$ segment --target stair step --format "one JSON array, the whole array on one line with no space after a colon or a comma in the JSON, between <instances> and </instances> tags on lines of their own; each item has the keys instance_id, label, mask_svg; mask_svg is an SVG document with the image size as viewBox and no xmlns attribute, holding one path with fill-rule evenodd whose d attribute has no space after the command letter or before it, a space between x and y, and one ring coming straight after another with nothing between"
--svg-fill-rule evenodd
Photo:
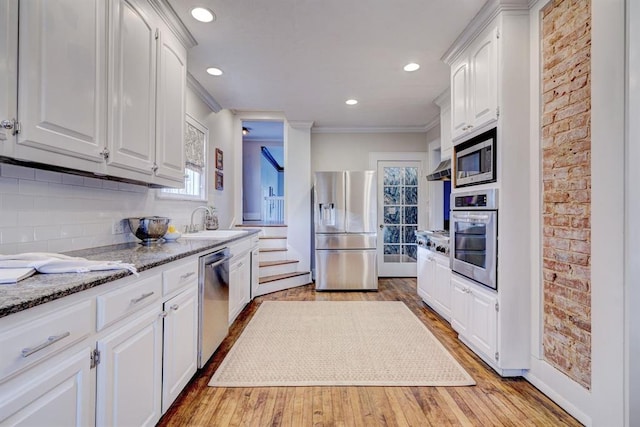
<instances>
[{"instance_id":1,"label":"stair step","mask_svg":"<svg viewBox=\"0 0 640 427\"><path fill-rule=\"evenodd\" d=\"M287 237L259 237L259 247L262 249L287 249Z\"/></svg>"},{"instance_id":2,"label":"stair step","mask_svg":"<svg viewBox=\"0 0 640 427\"><path fill-rule=\"evenodd\" d=\"M296 272L292 273L281 274L269 276L259 278L259 284L263 284L275 281L287 279L310 274L308 273L310 272Z\"/></svg>"},{"instance_id":3,"label":"stair step","mask_svg":"<svg viewBox=\"0 0 640 427\"><path fill-rule=\"evenodd\" d=\"M236 224L235 227L244 227L253 228L272 227L287 227L287 225L285 224L262 223L261 223L249 223L245 224Z\"/></svg>"},{"instance_id":4,"label":"stair step","mask_svg":"<svg viewBox=\"0 0 640 427\"><path fill-rule=\"evenodd\" d=\"M268 253L271 252L285 252L288 250L284 248L260 248L259 251L260 252Z\"/></svg>"},{"instance_id":5,"label":"stair step","mask_svg":"<svg viewBox=\"0 0 640 427\"><path fill-rule=\"evenodd\" d=\"M273 261L263 261L259 263L259 277L264 277L283 274L296 272L298 266L299 260L275 260Z\"/></svg>"},{"instance_id":6,"label":"stair step","mask_svg":"<svg viewBox=\"0 0 640 427\"><path fill-rule=\"evenodd\" d=\"M267 261L261 262L259 263L259 267L267 267L280 265L293 263L297 263L300 261L296 260L279 260L277 261Z\"/></svg>"},{"instance_id":7,"label":"stair step","mask_svg":"<svg viewBox=\"0 0 640 427\"><path fill-rule=\"evenodd\" d=\"M259 249L259 261L262 262L282 261L288 259L288 251L285 249Z\"/></svg>"},{"instance_id":8,"label":"stair step","mask_svg":"<svg viewBox=\"0 0 640 427\"><path fill-rule=\"evenodd\" d=\"M262 237L278 237L287 238L288 227L286 225L260 224L257 223L253 224L245 224L237 225L234 227L243 228L247 228L260 229L261 231L259 235Z\"/></svg>"}]
</instances>

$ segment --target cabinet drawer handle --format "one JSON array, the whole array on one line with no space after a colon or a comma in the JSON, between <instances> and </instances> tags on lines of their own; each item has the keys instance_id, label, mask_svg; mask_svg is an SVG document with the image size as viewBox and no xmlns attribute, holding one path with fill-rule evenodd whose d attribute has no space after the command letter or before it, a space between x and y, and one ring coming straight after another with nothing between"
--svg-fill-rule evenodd
<instances>
[{"instance_id":1,"label":"cabinet drawer handle","mask_svg":"<svg viewBox=\"0 0 640 427\"><path fill-rule=\"evenodd\" d=\"M152 290L151 292L145 293L140 296L136 298L131 299L131 303L134 304L136 304L149 297L153 295L154 293Z\"/></svg>"},{"instance_id":2,"label":"cabinet drawer handle","mask_svg":"<svg viewBox=\"0 0 640 427\"><path fill-rule=\"evenodd\" d=\"M178 304L174 304L170 306L170 309L174 311L177 311L179 309L179 305Z\"/></svg>"},{"instance_id":3,"label":"cabinet drawer handle","mask_svg":"<svg viewBox=\"0 0 640 427\"><path fill-rule=\"evenodd\" d=\"M166 318L168 315L169 314L165 311L161 311L163 312L159 313L159 317L162 318Z\"/></svg>"},{"instance_id":4,"label":"cabinet drawer handle","mask_svg":"<svg viewBox=\"0 0 640 427\"><path fill-rule=\"evenodd\" d=\"M26 348L22 349L21 353L22 357L27 357L55 343L71 335L69 331L68 331L59 335L49 336L45 342L31 348Z\"/></svg>"},{"instance_id":5,"label":"cabinet drawer handle","mask_svg":"<svg viewBox=\"0 0 640 427\"><path fill-rule=\"evenodd\" d=\"M180 276L180 280L184 280L196 274L195 272L188 272L190 273L186 273Z\"/></svg>"},{"instance_id":6,"label":"cabinet drawer handle","mask_svg":"<svg viewBox=\"0 0 640 427\"><path fill-rule=\"evenodd\" d=\"M242 267L243 265L243 264L241 261L238 265L238 267Z\"/></svg>"}]
</instances>

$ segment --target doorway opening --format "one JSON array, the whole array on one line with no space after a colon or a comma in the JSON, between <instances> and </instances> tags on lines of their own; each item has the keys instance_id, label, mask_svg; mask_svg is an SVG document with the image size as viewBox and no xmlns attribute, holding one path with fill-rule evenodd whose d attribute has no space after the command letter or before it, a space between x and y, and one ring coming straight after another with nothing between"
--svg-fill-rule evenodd
<instances>
[{"instance_id":1,"label":"doorway opening","mask_svg":"<svg viewBox=\"0 0 640 427\"><path fill-rule=\"evenodd\" d=\"M280 121L266 121L242 120L242 129L243 153L242 157L243 177L242 183L243 189L243 223L284 224L285 201L284 196L285 167L284 160L284 123Z\"/></svg>"}]
</instances>

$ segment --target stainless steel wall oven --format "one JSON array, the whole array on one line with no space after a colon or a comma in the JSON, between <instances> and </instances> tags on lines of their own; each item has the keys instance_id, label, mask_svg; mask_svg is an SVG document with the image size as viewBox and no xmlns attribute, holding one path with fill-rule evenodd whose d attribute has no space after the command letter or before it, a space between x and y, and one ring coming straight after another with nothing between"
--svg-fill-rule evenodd
<instances>
[{"instance_id":1,"label":"stainless steel wall oven","mask_svg":"<svg viewBox=\"0 0 640 427\"><path fill-rule=\"evenodd\" d=\"M498 226L498 189L487 189L461 193L460 192L451 194L451 232L450 252L451 268L453 272L464 276L490 288L497 289L497 248Z\"/></svg>"}]
</instances>

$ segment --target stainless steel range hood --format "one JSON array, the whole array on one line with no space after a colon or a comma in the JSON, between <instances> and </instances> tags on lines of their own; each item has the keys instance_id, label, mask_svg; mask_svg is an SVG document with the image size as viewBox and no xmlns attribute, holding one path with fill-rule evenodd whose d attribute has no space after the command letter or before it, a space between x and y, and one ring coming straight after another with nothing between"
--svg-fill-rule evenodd
<instances>
[{"instance_id":1,"label":"stainless steel range hood","mask_svg":"<svg viewBox=\"0 0 640 427\"><path fill-rule=\"evenodd\" d=\"M451 179L451 159L447 159L440 162L440 163L436 168L431 174L427 175L427 181L446 181Z\"/></svg>"}]
</instances>

